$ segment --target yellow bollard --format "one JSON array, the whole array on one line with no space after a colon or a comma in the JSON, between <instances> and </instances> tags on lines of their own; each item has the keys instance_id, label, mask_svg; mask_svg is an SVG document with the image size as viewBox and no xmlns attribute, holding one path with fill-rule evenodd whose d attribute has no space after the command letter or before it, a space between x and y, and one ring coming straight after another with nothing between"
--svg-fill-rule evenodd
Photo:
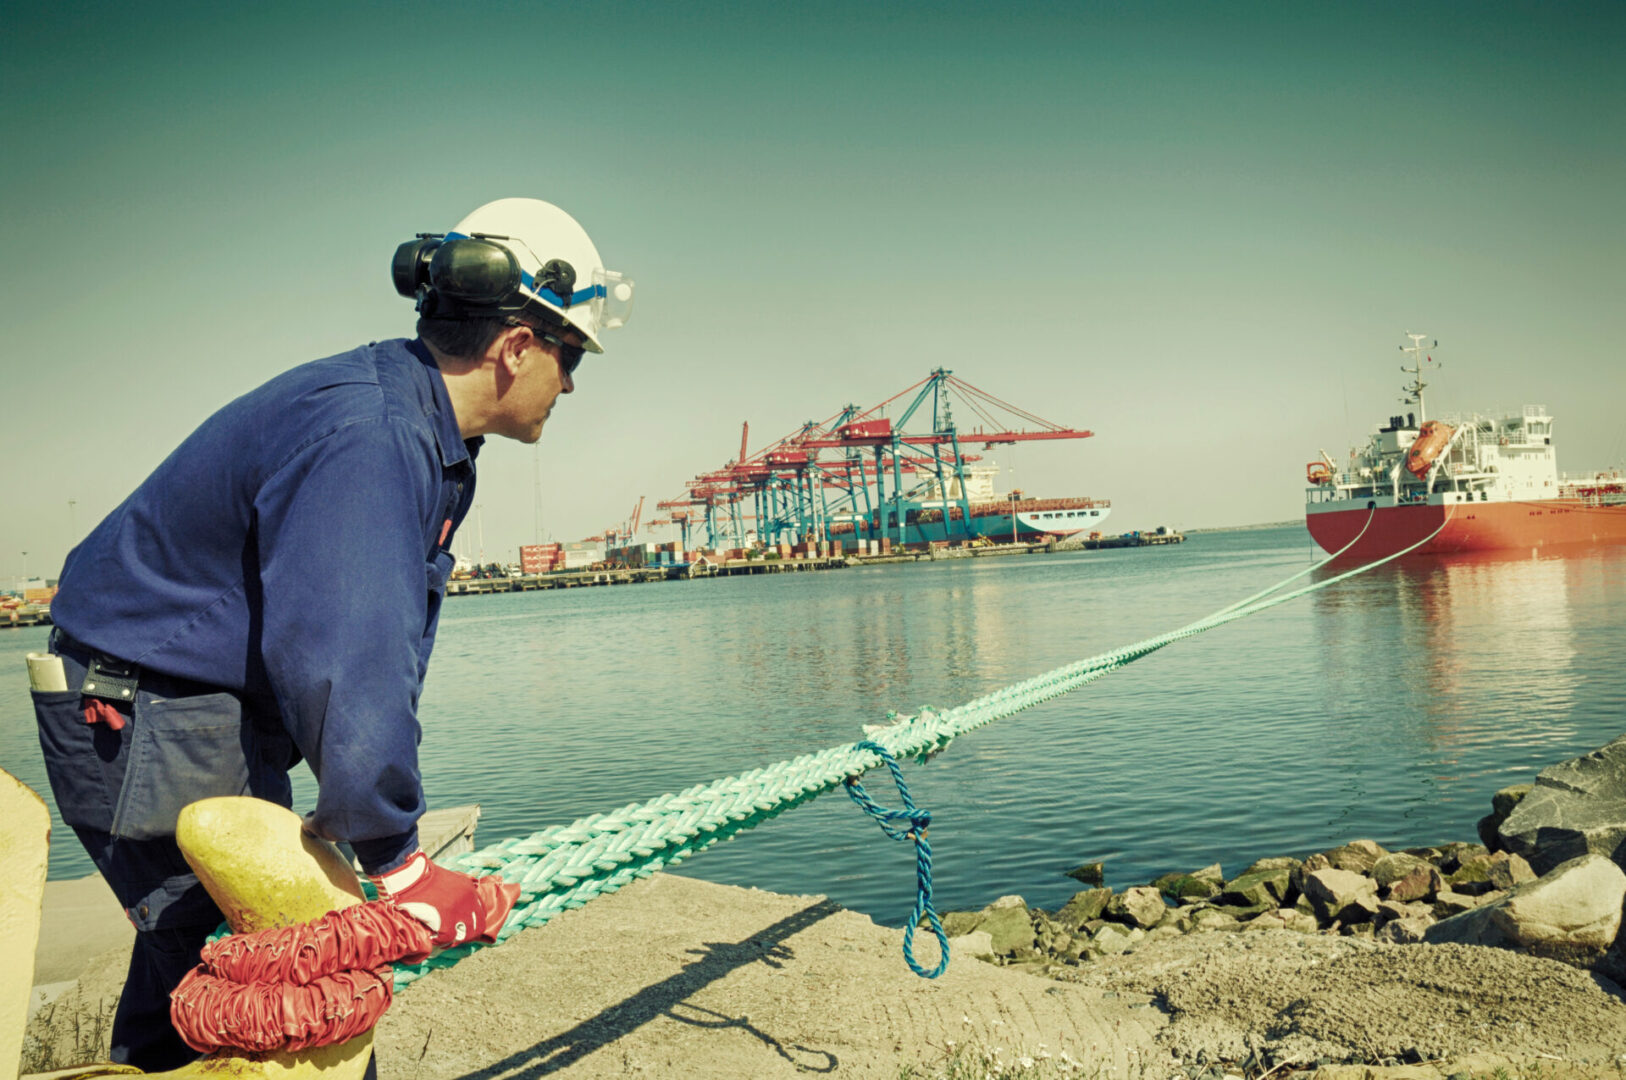
<instances>
[{"instance_id":1,"label":"yellow bollard","mask_svg":"<svg viewBox=\"0 0 1626 1080\"><path fill-rule=\"evenodd\" d=\"M0 770L0 877L0 969L15 973L0 982L0 1080L16 1080L34 971L35 947L38 938L48 859L50 814L40 797L10 774Z\"/></svg>"},{"instance_id":2,"label":"yellow bollard","mask_svg":"<svg viewBox=\"0 0 1626 1080\"><path fill-rule=\"evenodd\" d=\"M297 814L271 803L247 797L220 797L193 802L181 811L176 836L186 860L224 913L234 932L249 932L314 920L331 911L363 902L364 897L354 871L333 846L304 832ZM221 1077L344 1080L361 1080L371 1055L372 1033L368 1032L342 1044L293 1053L275 1053L254 1059L218 1054L158 1076L171 1077Z\"/></svg>"},{"instance_id":3,"label":"yellow bollard","mask_svg":"<svg viewBox=\"0 0 1626 1080\"><path fill-rule=\"evenodd\" d=\"M274 804L250 798L212 798L188 805L180 815L176 836L185 857L238 933L315 920L330 911L364 901L355 873L332 846L303 832L298 816ZM0 1080L16 1080L30 988L48 851L49 816L38 795L0 769L0 925L6 969L25 976L0 985ZM362 1080L371 1054L371 1031L342 1044L294 1053L274 1053L252 1058L216 1054L178 1069L149 1076L261 1078L271 1080ZM139 1073L128 1067L104 1063L48 1074L53 1080Z\"/></svg>"},{"instance_id":4,"label":"yellow bollard","mask_svg":"<svg viewBox=\"0 0 1626 1080\"><path fill-rule=\"evenodd\" d=\"M180 814L176 835L183 854L236 933L246 933L314 920L329 912L363 902L365 898L353 869L331 844L305 833L297 814L269 802L242 796L204 799L186 806Z\"/></svg>"}]
</instances>

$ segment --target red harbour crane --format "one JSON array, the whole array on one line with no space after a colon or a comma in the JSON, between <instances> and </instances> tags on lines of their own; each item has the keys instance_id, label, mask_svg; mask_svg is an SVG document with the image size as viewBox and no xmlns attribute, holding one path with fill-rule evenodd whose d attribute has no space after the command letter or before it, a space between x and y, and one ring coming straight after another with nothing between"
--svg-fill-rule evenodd
<instances>
[{"instance_id":1,"label":"red harbour crane","mask_svg":"<svg viewBox=\"0 0 1626 1080\"><path fill-rule=\"evenodd\" d=\"M967 488L967 464L979 458L964 451L966 444L988 447L1034 441L1089 438L1092 432L1055 423L980 389L939 367L920 381L865 410L851 404L822 421L808 421L789 434L750 454L748 421L742 425L740 451L735 460L687 481L683 494L657 502L658 510L696 512L714 549L730 537L738 547L746 546L748 521L759 542L821 537L843 532L907 541L926 537L928 523L944 539L973 533L973 512ZM954 419L955 404L977 421L969 428ZM930 427L911 431L907 426L917 417L930 416ZM1015 528L1014 508L1005 527Z\"/></svg>"}]
</instances>

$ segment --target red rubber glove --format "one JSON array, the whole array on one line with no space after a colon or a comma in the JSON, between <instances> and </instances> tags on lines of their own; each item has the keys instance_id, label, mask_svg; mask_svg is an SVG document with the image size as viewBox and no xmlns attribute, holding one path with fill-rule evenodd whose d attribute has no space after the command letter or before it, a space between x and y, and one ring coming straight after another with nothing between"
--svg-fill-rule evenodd
<instances>
[{"instance_id":1,"label":"red rubber glove","mask_svg":"<svg viewBox=\"0 0 1626 1080\"><path fill-rule=\"evenodd\" d=\"M419 849L398 869L369 879L377 886L380 898L391 902L426 925L432 933L434 945L444 947L475 940L492 944L519 897L520 887L491 876L476 878L437 866Z\"/></svg>"}]
</instances>

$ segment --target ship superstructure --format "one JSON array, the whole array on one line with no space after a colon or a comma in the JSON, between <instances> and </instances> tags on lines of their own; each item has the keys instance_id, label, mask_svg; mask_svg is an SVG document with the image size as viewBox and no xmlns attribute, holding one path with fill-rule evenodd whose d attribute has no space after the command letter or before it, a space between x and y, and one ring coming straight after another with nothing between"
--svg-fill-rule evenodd
<instances>
[{"instance_id":1,"label":"ship superstructure","mask_svg":"<svg viewBox=\"0 0 1626 1080\"><path fill-rule=\"evenodd\" d=\"M1307 466L1306 524L1315 541L1332 553L1359 539L1347 553L1353 559L1390 555L1440 531L1419 553L1531 548L1626 539L1626 478L1618 470L1572 477L1559 473L1553 442L1554 419L1541 404L1488 414L1450 415L1431 420L1427 417L1424 374L1432 360L1427 335L1409 334L1411 345L1401 347L1411 362L1401 369L1411 376L1402 401L1416 410L1392 416L1362 446L1352 449L1343 468L1325 453Z\"/></svg>"}]
</instances>

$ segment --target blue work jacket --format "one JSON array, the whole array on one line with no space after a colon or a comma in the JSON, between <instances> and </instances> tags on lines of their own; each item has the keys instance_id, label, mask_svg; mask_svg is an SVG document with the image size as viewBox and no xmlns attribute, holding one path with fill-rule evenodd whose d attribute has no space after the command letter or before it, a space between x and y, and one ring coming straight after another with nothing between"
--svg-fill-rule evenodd
<instances>
[{"instance_id":1,"label":"blue work jacket","mask_svg":"<svg viewBox=\"0 0 1626 1080\"><path fill-rule=\"evenodd\" d=\"M416 846L416 822L425 809L417 757L421 733L416 711L453 557L448 547L473 498L479 439L463 440L442 376L423 342L393 339L292 369L222 408L199 427L67 557L52 617L71 638L140 667L232 690L277 715L321 784L313 825L320 834L352 843L365 866L387 866Z\"/></svg>"}]
</instances>

